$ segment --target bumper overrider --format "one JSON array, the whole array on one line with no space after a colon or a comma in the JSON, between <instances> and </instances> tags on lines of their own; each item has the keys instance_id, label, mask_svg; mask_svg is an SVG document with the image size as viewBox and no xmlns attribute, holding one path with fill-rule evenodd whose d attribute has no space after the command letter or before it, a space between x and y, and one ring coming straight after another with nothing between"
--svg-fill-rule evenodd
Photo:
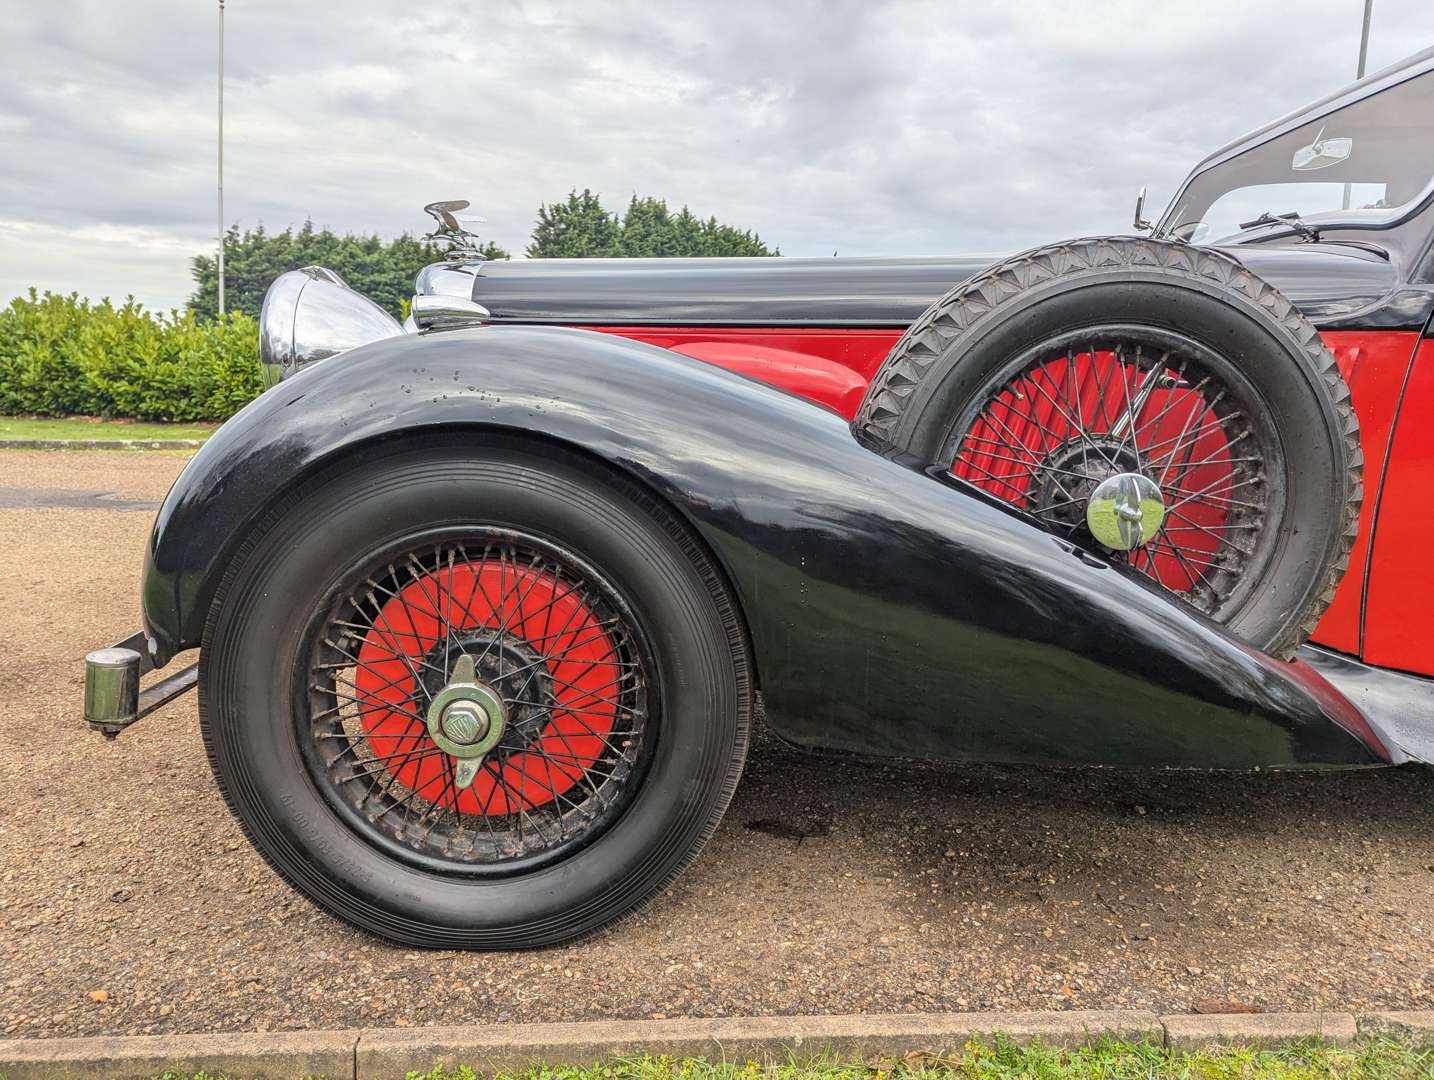
<instances>
[{"instance_id":1,"label":"bumper overrider","mask_svg":"<svg viewBox=\"0 0 1434 1080\"><path fill-rule=\"evenodd\" d=\"M90 728L111 739L144 716L182 695L197 684L199 664L195 662L142 690L139 685L141 675L155 668L146 634L139 632L113 646L90 652L85 659L84 717Z\"/></svg>"}]
</instances>

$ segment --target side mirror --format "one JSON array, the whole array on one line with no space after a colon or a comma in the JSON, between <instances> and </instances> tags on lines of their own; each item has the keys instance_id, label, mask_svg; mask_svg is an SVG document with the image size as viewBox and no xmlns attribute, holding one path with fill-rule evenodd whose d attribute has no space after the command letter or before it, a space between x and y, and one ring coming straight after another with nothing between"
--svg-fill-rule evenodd
<instances>
[{"instance_id":1,"label":"side mirror","mask_svg":"<svg viewBox=\"0 0 1434 1080\"><path fill-rule=\"evenodd\" d=\"M1144 218L1143 213L1147 188L1142 186L1138 192L1133 218L1133 228L1137 231L1145 232L1153 229L1154 224Z\"/></svg>"}]
</instances>

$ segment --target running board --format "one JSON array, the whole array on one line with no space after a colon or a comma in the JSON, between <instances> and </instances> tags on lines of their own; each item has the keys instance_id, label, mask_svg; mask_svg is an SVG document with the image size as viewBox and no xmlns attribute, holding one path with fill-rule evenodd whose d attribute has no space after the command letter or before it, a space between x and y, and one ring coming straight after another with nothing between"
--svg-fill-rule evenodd
<instances>
[{"instance_id":1,"label":"running board","mask_svg":"<svg viewBox=\"0 0 1434 1080\"><path fill-rule=\"evenodd\" d=\"M1359 710L1391 752L1394 765L1412 762L1434 764L1434 678L1367 665L1350 656L1307 643L1297 651L1296 657L1314 669Z\"/></svg>"},{"instance_id":2,"label":"running board","mask_svg":"<svg viewBox=\"0 0 1434 1080\"><path fill-rule=\"evenodd\" d=\"M146 650L143 654L135 645L145 645L143 634L137 634L112 647L92 652L85 657L85 720L90 728L111 739L140 719L190 690L198 683L198 662L193 663L140 691L139 676L152 668Z\"/></svg>"}]
</instances>

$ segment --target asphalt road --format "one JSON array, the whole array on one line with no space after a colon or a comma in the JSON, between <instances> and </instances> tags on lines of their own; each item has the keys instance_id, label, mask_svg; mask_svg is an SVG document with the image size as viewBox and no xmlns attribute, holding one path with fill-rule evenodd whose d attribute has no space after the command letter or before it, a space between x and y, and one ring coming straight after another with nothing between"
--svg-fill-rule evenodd
<instances>
[{"instance_id":1,"label":"asphalt road","mask_svg":"<svg viewBox=\"0 0 1434 1080\"><path fill-rule=\"evenodd\" d=\"M1411 769L1305 775L900 767L813 758L761 741L726 822L695 867L642 916L578 947L517 954L424 953L388 946L319 913L281 883L249 848L221 802L201 749L193 695L148 718L114 744L85 732L80 717L83 653L133 631L148 512L184 463L172 454L0 451L0 980L0 1033L27 1036L809 1012L1137 1007L1174 1011L1235 1005L1271 1008L1434 1008L1434 772Z\"/></svg>"}]
</instances>

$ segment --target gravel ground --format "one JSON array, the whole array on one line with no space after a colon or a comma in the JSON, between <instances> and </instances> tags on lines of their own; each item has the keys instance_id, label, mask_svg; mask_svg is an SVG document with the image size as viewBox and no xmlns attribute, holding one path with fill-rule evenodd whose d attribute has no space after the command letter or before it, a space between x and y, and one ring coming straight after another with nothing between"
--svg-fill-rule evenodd
<instances>
[{"instance_id":1,"label":"gravel ground","mask_svg":"<svg viewBox=\"0 0 1434 1080\"><path fill-rule=\"evenodd\" d=\"M0 793L0 1033L33 1036L704 1015L1014 1008L1434 1008L1434 773L1414 769L1302 775L897 767L813 758L761 740L727 821L696 866L644 915L578 947L519 954L424 953L387 946L319 913L280 882L251 850L224 808L204 761L192 694L107 744L81 723L82 654L136 628L138 571L151 514L103 507L106 500L47 498L0 503ZM173 454L0 452L0 487L109 493L131 502L160 499L185 459ZM783 830L815 831L799 843Z\"/></svg>"}]
</instances>

